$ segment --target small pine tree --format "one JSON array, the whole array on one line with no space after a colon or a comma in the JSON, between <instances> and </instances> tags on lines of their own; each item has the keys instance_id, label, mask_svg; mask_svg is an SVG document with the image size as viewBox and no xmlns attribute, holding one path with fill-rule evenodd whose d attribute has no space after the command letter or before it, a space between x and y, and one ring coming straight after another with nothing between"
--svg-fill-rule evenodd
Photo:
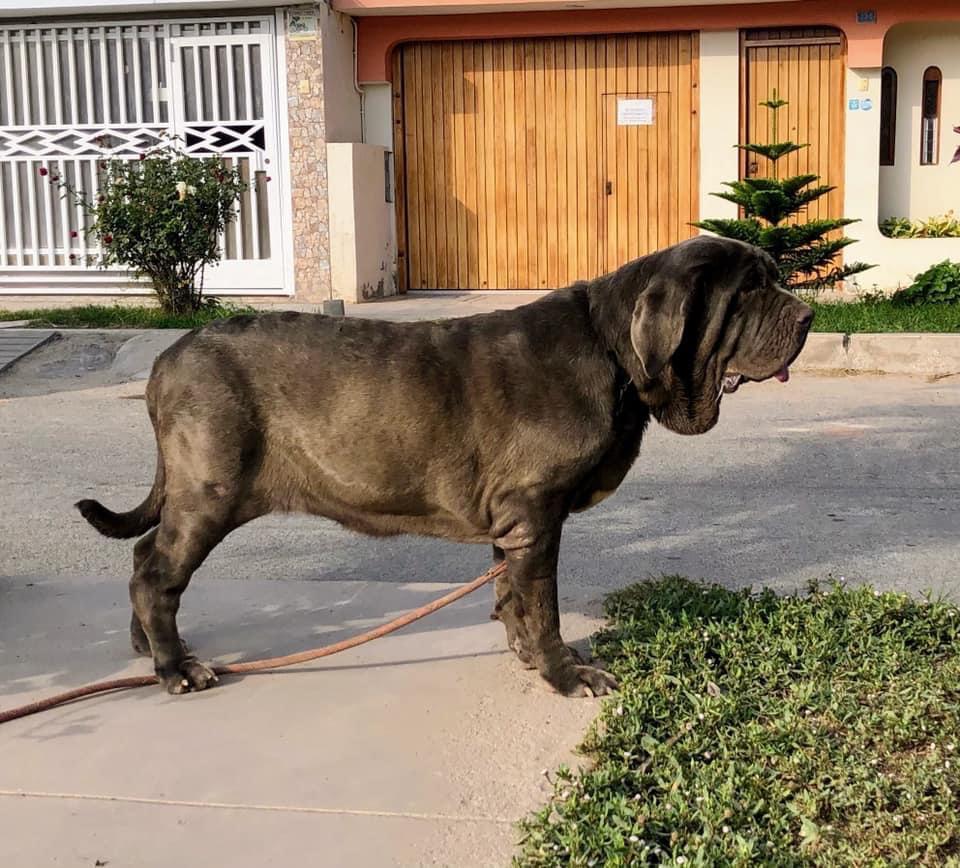
<instances>
[{"instance_id":1,"label":"small pine tree","mask_svg":"<svg viewBox=\"0 0 960 868\"><path fill-rule=\"evenodd\" d=\"M737 205L742 209L743 219L707 219L693 224L718 235L748 242L762 248L772 256L779 268L782 284L794 290L813 292L832 285L873 266L858 262L841 265L835 262L840 251L855 241L835 231L857 221L849 218L818 219L800 223L787 222L813 202L836 188L818 183L819 175L806 174L780 179L778 168L779 160L810 145L779 141L778 113L788 102L778 98L775 89L772 99L759 103L771 111L771 142L767 144L737 144L740 149L768 160L771 165L770 177L753 177L723 184L730 190L712 194Z\"/></svg>"}]
</instances>

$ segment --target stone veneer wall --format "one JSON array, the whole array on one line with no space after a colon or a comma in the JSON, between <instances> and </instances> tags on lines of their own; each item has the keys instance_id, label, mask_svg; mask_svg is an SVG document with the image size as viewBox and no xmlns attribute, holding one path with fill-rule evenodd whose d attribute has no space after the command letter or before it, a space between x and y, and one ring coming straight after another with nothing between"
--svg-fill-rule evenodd
<instances>
[{"instance_id":1,"label":"stone veneer wall","mask_svg":"<svg viewBox=\"0 0 960 868\"><path fill-rule=\"evenodd\" d=\"M323 79L323 43L319 27L318 32L310 37L286 38L286 65L288 96L288 118L293 224L293 247L296 302L312 302L330 298L330 254Z\"/></svg>"}]
</instances>

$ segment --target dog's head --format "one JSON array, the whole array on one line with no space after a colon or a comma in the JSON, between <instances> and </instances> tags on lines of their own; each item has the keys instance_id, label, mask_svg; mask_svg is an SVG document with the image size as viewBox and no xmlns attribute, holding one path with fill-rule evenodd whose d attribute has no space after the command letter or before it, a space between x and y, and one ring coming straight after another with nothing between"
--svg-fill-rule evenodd
<instances>
[{"instance_id":1,"label":"dog's head","mask_svg":"<svg viewBox=\"0 0 960 868\"><path fill-rule=\"evenodd\" d=\"M770 256L750 244L702 235L639 261L635 275L643 284L636 298L630 328L630 342L639 362L635 383L657 419L668 428L684 435L706 432L716 423L722 396L736 391L743 383L771 379L788 380L790 366L803 347L814 314L811 308L778 284L778 271Z\"/></svg>"}]
</instances>

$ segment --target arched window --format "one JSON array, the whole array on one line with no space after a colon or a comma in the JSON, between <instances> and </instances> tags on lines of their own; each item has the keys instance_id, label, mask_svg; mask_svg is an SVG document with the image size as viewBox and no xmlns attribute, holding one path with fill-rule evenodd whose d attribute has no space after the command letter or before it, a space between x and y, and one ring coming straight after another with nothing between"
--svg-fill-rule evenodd
<instances>
[{"instance_id":1,"label":"arched window","mask_svg":"<svg viewBox=\"0 0 960 868\"><path fill-rule=\"evenodd\" d=\"M939 161L939 145L942 75L939 68L932 66L926 69L923 77L921 147L920 161L921 165L936 165Z\"/></svg>"},{"instance_id":2,"label":"arched window","mask_svg":"<svg viewBox=\"0 0 960 868\"><path fill-rule=\"evenodd\" d=\"M881 166L893 166L895 161L897 99L897 72L891 67L885 67L881 72L880 126L880 157L879 162Z\"/></svg>"}]
</instances>

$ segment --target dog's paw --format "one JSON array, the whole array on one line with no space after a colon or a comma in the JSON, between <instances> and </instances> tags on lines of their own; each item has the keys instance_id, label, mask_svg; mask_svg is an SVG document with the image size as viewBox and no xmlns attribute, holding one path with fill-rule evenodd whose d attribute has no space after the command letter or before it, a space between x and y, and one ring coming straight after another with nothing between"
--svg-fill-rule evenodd
<instances>
[{"instance_id":1,"label":"dog's paw","mask_svg":"<svg viewBox=\"0 0 960 868\"><path fill-rule=\"evenodd\" d=\"M522 641L517 636L507 645L514 651L524 668L529 670L539 668L534 654L526 650ZM575 665L583 665L588 662L575 647L571 645L566 645L565 648Z\"/></svg>"},{"instance_id":2,"label":"dog's paw","mask_svg":"<svg viewBox=\"0 0 960 868\"><path fill-rule=\"evenodd\" d=\"M610 673L598 667L577 663L565 666L559 678L550 679L552 686L560 693L568 697L592 697L608 695L616 691L619 685L615 677Z\"/></svg>"},{"instance_id":3,"label":"dog's paw","mask_svg":"<svg viewBox=\"0 0 960 868\"><path fill-rule=\"evenodd\" d=\"M212 668L193 657L185 657L176 668L169 672L157 671L157 676L162 687L166 689L168 693L175 695L204 690L217 683L219 679Z\"/></svg>"}]
</instances>

